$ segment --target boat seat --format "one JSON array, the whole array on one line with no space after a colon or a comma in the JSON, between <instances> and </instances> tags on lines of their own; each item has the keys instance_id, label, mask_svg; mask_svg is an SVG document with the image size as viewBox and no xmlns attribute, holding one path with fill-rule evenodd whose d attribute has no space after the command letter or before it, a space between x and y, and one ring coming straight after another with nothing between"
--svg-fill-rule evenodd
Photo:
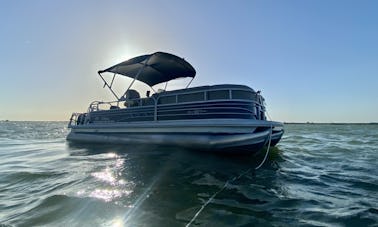
<instances>
[{"instance_id":1,"label":"boat seat","mask_svg":"<svg viewBox=\"0 0 378 227\"><path fill-rule=\"evenodd\" d=\"M140 99L140 95L138 91L131 89L129 89L120 99L119 97L119 101L131 100Z\"/></svg>"},{"instance_id":2,"label":"boat seat","mask_svg":"<svg viewBox=\"0 0 378 227\"><path fill-rule=\"evenodd\" d=\"M140 95L138 91L132 89L128 90L125 94L125 96L126 100L139 99L140 97Z\"/></svg>"}]
</instances>

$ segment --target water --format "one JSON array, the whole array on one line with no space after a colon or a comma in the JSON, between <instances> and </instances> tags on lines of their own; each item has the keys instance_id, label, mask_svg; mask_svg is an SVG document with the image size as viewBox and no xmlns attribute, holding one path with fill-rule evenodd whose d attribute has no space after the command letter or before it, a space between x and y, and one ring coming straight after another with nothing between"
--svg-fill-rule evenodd
<instances>
[{"instance_id":1,"label":"water","mask_svg":"<svg viewBox=\"0 0 378 227\"><path fill-rule=\"evenodd\" d=\"M175 148L146 146L110 146L85 144L79 145L69 144L64 140L67 133L66 122L0 122L0 225L9 226L186 226L203 204L232 178L258 165L263 156L253 157L233 157L182 150ZM286 131L281 142L271 152L268 160L259 170L246 173L236 180L231 182L211 200L193 222L191 226L378 226L378 125L330 125L305 124L301 125L285 125Z\"/></svg>"}]
</instances>

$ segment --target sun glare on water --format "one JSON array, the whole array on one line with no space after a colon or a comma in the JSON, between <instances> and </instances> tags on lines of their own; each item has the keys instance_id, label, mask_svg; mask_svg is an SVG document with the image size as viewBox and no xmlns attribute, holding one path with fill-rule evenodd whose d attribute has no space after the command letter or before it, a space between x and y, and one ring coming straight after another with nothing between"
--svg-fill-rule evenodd
<instances>
[{"instance_id":1,"label":"sun glare on water","mask_svg":"<svg viewBox=\"0 0 378 227\"><path fill-rule=\"evenodd\" d=\"M109 226L112 227L124 227L125 225L123 219L121 217L117 217L111 221Z\"/></svg>"},{"instance_id":2,"label":"sun glare on water","mask_svg":"<svg viewBox=\"0 0 378 227\"><path fill-rule=\"evenodd\" d=\"M125 160L113 152L106 154L106 159L112 160L102 170L94 172L90 174L97 183L95 184L93 188L88 188L78 191L77 195L81 197L89 196L90 197L99 199L108 202L112 201L123 196L126 196L132 193L133 183L123 179L122 174L122 167Z\"/></svg>"}]
</instances>

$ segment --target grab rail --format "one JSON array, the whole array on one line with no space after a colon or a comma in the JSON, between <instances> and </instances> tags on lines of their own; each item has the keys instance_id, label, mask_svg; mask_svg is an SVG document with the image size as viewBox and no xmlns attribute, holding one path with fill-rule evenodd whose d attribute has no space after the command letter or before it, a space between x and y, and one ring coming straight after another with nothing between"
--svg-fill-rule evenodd
<instances>
[{"instance_id":1,"label":"grab rail","mask_svg":"<svg viewBox=\"0 0 378 227\"><path fill-rule=\"evenodd\" d=\"M75 125L77 124L77 120L79 115L83 113L72 113L72 114L69 121L68 126L69 127L73 126L71 125Z\"/></svg>"}]
</instances>

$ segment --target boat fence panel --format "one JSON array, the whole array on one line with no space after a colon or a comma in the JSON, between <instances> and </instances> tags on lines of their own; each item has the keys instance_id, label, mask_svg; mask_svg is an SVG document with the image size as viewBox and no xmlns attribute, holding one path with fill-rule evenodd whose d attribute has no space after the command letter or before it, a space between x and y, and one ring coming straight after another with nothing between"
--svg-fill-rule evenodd
<instances>
[{"instance_id":1,"label":"boat fence panel","mask_svg":"<svg viewBox=\"0 0 378 227\"><path fill-rule=\"evenodd\" d=\"M178 95L178 101L179 103L186 102L205 101L204 100L204 96L205 98L204 92L199 92L195 93L185 94Z\"/></svg>"},{"instance_id":2,"label":"boat fence panel","mask_svg":"<svg viewBox=\"0 0 378 227\"><path fill-rule=\"evenodd\" d=\"M256 97L255 93L249 91L239 90L232 90L232 99L236 99L251 100L257 101L257 97Z\"/></svg>"},{"instance_id":3,"label":"boat fence panel","mask_svg":"<svg viewBox=\"0 0 378 227\"><path fill-rule=\"evenodd\" d=\"M159 104L171 104L176 103L176 96L174 95L170 96L164 96L159 98L158 103Z\"/></svg>"},{"instance_id":4,"label":"boat fence panel","mask_svg":"<svg viewBox=\"0 0 378 227\"><path fill-rule=\"evenodd\" d=\"M151 98L143 98L142 101L142 106L153 106L155 103L155 101Z\"/></svg>"},{"instance_id":5,"label":"boat fence panel","mask_svg":"<svg viewBox=\"0 0 378 227\"><path fill-rule=\"evenodd\" d=\"M230 98L229 95L229 90L217 90L215 91L208 91L207 94L207 99L210 100L228 99Z\"/></svg>"}]
</instances>

